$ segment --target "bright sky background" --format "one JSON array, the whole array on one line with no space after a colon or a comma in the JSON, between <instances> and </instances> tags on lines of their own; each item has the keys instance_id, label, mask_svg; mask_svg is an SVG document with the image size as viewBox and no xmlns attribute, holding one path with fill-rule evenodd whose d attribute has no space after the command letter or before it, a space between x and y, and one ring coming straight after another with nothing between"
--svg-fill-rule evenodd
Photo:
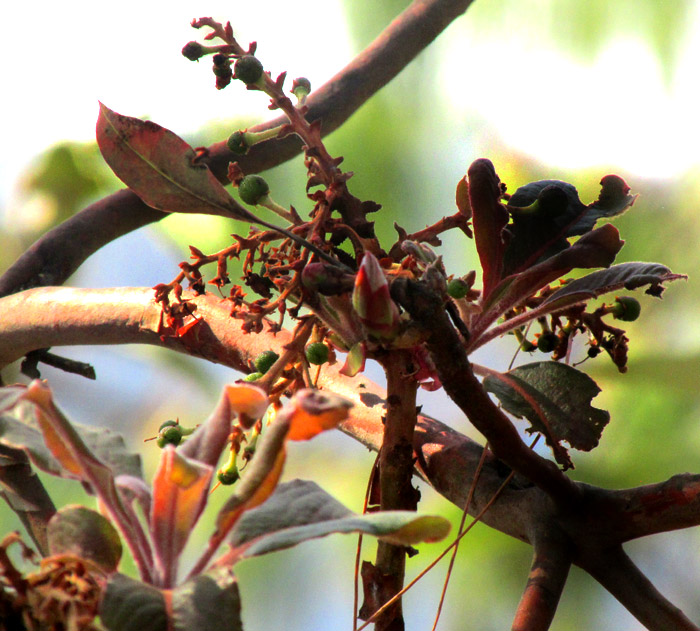
<instances>
[{"instance_id":1,"label":"bright sky background","mask_svg":"<svg viewBox=\"0 0 700 631\"><path fill-rule=\"evenodd\" d=\"M60 139L93 140L98 99L122 114L147 116L182 135L195 130L207 121L243 113L260 116L260 94L229 90L216 92L206 67L188 62L178 54L184 42L202 35L188 26L191 18L205 15L234 20L234 30L243 43L256 38L267 68L308 76L317 87L352 58L352 44L345 29L341 3L337 0L258 1L214 0L198 3L176 1L167 3L123 1L111 11L102 3L70 1L33 3L31 15L23 3L13 2L4 7L4 30L0 65L6 92L0 126L4 150L0 158L0 208L18 204L13 193L17 179L32 157ZM579 168L604 163L641 176L673 177L700 165L700 126L697 113L700 108L700 3L696 3L687 40L670 82L665 80L656 58L645 42L632 39L614 41L588 65L563 57L526 32L509 29L497 38L470 28L469 14L440 39L444 93L456 117L474 113L492 123L508 146L564 168ZM515 104L509 95L534 95ZM470 82L453 80L468 74ZM556 77L555 82L537 79L546 76Z\"/></svg>"}]
</instances>

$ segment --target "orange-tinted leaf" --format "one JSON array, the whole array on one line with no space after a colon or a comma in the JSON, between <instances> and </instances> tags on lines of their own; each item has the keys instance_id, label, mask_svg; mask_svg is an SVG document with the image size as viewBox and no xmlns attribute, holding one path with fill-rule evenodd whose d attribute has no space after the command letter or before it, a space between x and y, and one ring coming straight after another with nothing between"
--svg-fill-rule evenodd
<instances>
[{"instance_id":1,"label":"orange-tinted leaf","mask_svg":"<svg viewBox=\"0 0 700 631\"><path fill-rule=\"evenodd\" d=\"M100 112L97 123L97 140L104 159L119 178L151 207L168 212L203 213L249 220L253 216L233 199L205 165L196 161L194 152L188 144L174 133L152 122L120 115L100 103Z\"/></svg>"},{"instance_id":2,"label":"orange-tinted leaf","mask_svg":"<svg viewBox=\"0 0 700 631\"><path fill-rule=\"evenodd\" d=\"M212 467L182 456L175 449L172 445L168 445L162 452L160 464L153 481L153 498L150 522L161 586L172 587L176 578L178 556L184 547L191 531L198 519L206 503L209 486L213 471Z\"/></svg>"},{"instance_id":3,"label":"orange-tinted leaf","mask_svg":"<svg viewBox=\"0 0 700 631\"><path fill-rule=\"evenodd\" d=\"M302 390L297 393L281 413L287 416L289 426L288 439L297 441L308 440L323 431L337 427L337 425L348 417L349 409L354 405L349 400L335 394L313 390Z\"/></svg>"}]
</instances>

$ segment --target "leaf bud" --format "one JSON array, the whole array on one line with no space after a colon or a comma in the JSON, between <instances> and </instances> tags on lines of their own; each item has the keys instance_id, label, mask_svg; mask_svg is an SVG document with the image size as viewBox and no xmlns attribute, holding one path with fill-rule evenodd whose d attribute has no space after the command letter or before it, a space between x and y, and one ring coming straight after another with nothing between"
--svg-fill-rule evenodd
<instances>
[{"instance_id":1,"label":"leaf bud","mask_svg":"<svg viewBox=\"0 0 700 631\"><path fill-rule=\"evenodd\" d=\"M182 49L182 55L191 61L196 61L206 54L206 50L199 42L193 41L189 41Z\"/></svg>"},{"instance_id":2,"label":"leaf bud","mask_svg":"<svg viewBox=\"0 0 700 631\"><path fill-rule=\"evenodd\" d=\"M258 205L262 199L269 194L269 187L265 179L258 175L246 175L240 182L238 188L241 200L247 204L252 205Z\"/></svg>"},{"instance_id":3,"label":"leaf bud","mask_svg":"<svg viewBox=\"0 0 700 631\"><path fill-rule=\"evenodd\" d=\"M390 295L389 285L379 262L373 254L366 252L356 276L352 297L352 303L355 311L368 332L380 338L391 339L398 333L399 312L397 307Z\"/></svg>"},{"instance_id":4,"label":"leaf bud","mask_svg":"<svg viewBox=\"0 0 700 631\"><path fill-rule=\"evenodd\" d=\"M313 365L321 365L327 362L329 358L329 350L327 346L319 341L308 345L305 350L305 355L308 362Z\"/></svg>"},{"instance_id":5,"label":"leaf bud","mask_svg":"<svg viewBox=\"0 0 700 631\"><path fill-rule=\"evenodd\" d=\"M635 321L639 316L641 312L641 306L638 300L630 296L625 296L621 297L616 297L615 302L612 308L611 312L614 318L618 320L629 322Z\"/></svg>"},{"instance_id":6,"label":"leaf bud","mask_svg":"<svg viewBox=\"0 0 700 631\"><path fill-rule=\"evenodd\" d=\"M279 355L275 352L271 350L266 350L259 354L256 358L254 362L256 369L259 373L265 374L279 358Z\"/></svg>"},{"instance_id":7,"label":"leaf bud","mask_svg":"<svg viewBox=\"0 0 700 631\"><path fill-rule=\"evenodd\" d=\"M246 55L237 59L234 65L234 78L238 79L247 85L253 85L263 76L263 67L260 61L252 55Z\"/></svg>"}]
</instances>

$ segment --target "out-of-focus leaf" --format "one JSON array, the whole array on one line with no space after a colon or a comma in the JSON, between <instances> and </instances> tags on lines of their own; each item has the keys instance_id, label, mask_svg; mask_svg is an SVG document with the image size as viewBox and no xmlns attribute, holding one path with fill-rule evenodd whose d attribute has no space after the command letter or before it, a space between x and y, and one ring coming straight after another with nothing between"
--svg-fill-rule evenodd
<instances>
[{"instance_id":1,"label":"out-of-focus leaf","mask_svg":"<svg viewBox=\"0 0 700 631\"><path fill-rule=\"evenodd\" d=\"M22 398L27 390L26 386L10 386L0 389L0 443L18 449L24 450L36 466L50 474L62 477L72 477L46 446L35 411L35 404ZM108 466L115 475L124 474L143 478L140 456L127 450L123 437L107 428L96 428L73 423L72 427L82 440L90 452L102 463Z\"/></svg>"},{"instance_id":2,"label":"out-of-focus leaf","mask_svg":"<svg viewBox=\"0 0 700 631\"><path fill-rule=\"evenodd\" d=\"M122 546L118 533L112 524L103 516L97 512L81 505L69 505L62 508L53 516L48 525L48 538L50 555L70 554L92 561L102 568L108 574L115 572L122 556Z\"/></svg>"},{"instance_id":3,"label":"out-of-focus leaf","mask_svg":"<svg viewBox=\"0 0 700 631\"><path fill-rule=\"evenodd\" d=\"M647 293L659 297L663 291L662 283L687 277L679 274L673 274L669 268L657 263L631 262L612 266L607 269L597 271L578 279L572 281L548 297L545 303L555 306L564 300L568 305L573 301L582 301L597 297L609 292L621 289L631 290L650 284Z\"/></svg>"},{"instance_id":4,"label":"out-of-focus leaf","mask_svg":"<svg viewBox=\"0 0 700 631\"><path fill-rule=\"evenodd\" d=\"M167 445L162 451L161 460L153 481L153 495L150 522L157 566L160 572L163 587L172 587L176 578L178 557L185 545L190 533L206 504L209 485L213 472L213 467L182 456L176 450L173 445Z\"/></svg>"},{"instance_id":5,"label":"out-of-focus leaf","mask_svg":"<svg viewBox=\"0 0 700 631\"><path fill-rule=\"evenodd\" d=\"M272 496L261 506L245 513L232 532L230 543L232 550L226 557L226 562L234 562L242 558L256 556L291 547L307 540L326 536L330 534L359 532L372 535L394 544L407 546L426 541L438 541L446 536L450 528L449 522L442 517L420 516L408 511L391 511L361 515L352 512L311 481L296 480L280 485Z\"/></svg>"},{"instance_id":6,"label":"out-of-focus leaf","mask_svg":"<svg viewBox=\"0 0 700 631\"><path fill-rule=\"evenodd\" d=\"M102 624L110 631L167 631L169 627L164 593L152 586L121 574L114 574L109 581L100 608L100 616Z\"/></svg>"},{"instance_id":7,"label":"out-of-focus leaf","mask_svg":"<svg viewBox=\"0 0 700 631\"><path fill-rule=\"evenodd\" d=\"M235 218L249 221L253 219L251 214L233 199L205 165L196 161L195 153L188 144L175 134L155 123L120 115L100 103L100 112L97 123L97 140L104 159L119 178L151 207L168 212L203 213Z\"/></svg>"},{"instance_id":8,"label":"out-of-focus leaf","mask_svg":"<svg viewBox=\"0 0 700 631\"><path fill-rule=\"evenodd\" d=\"M0 494L10 507L17 514L29 533L43 557L49 553L46 531L48 522L56 510L52 500L37 475L32 469L26 452L20 449L11 448L0 444L0 486L2 490Z\"/></svg>"},{"instance_id":9,"label":"out-of-focus leaf","mask_svg":"<svg viewBox=\"0 0 700 631\"><path fill-rule=\"evenodd\" d=\"M337 425L348 417L349 409L354 405L351 401L335 394L316 390L302 390L297 393L285 407L278 417L279 419L283 414L289 425L288 440L300 441L308 440L323 431L337 427Z\"/></svg>"},{"instance_id":10,"label":"out-of-focus leaf","mask_svg":"<svg viewBox=\"0 0 700 631\"><path fill-rule=\"evenodd\" d=\"M547 361L524 365L502 374L490 374L483 381L484 388L495 395L507 411L519 418L525 417L531 424L531 431L541 432L553 449L558 461L564 466L572 466L565 450L559 443L565 440L572 448L588 451L597 446L603 430L609 421L609 412L591 406L591 400L601 391L595 381L585 374L568 365L553 361Z\"/></svg>"},{"instance_id":11,"label":"out-of-focus leaf","mask_svg":"<svg viewBox=\"0 0 700 631\"><path fill-rule=\"evenodd\" d=\"M483 296L487 298L502 278L505 247L504 230L509 220L508 212L499 200L502 193L499 180L492 162L486 159L478 159L471 164L468 170L469 196L475 242L483 274Z\"/></svg>"},{"instance_id":12,"label":"out-of-focus leaf","mask_svg":"<svg viewBox=\"0 0 700 631\"><path fill-rule=\"evenodd\" d=\"M241 608L240 596L236 578L229 568L220 568L195 577L172 591L172 614L174 631L242 631Z\"/></svg>"}]
</instances>

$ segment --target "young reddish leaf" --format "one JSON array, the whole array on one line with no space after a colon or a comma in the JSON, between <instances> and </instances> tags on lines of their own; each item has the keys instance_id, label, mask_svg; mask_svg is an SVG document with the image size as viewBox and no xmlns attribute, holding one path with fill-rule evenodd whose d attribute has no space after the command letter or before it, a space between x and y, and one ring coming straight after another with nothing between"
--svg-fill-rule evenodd
<instances>
[{"instance_id":1,"label":"young reddish leaf","mask_svg":"<svg viewBox=\"0 0 700 631\"><path fill-rule=\"evenodd\" d=\"M119 563L122 552L122 545L118 534L111 522L97 512L86 507L78 505L69 505L60 509L50 520L47 531L50 555L70 554L94 562L108 574L115 572Z\"/></svg>"},{"instance_id":2,"label":"young reddish leaf","mask_svg":"<svg viewBox=\"0 0 700 631\"><path fill-rule=\"evenodd\" d=\"M365 252L360 267L356 276L352 296L353 307L360 320L369 333L379 338L394 338L397 332L399 317L398 309L391 297L387 280L379 262L374 255L369 252Z\"/></svg>"},{"instance_id":3,"label":"young reddish leaf","mask_svg":"<svg viewBox=\"0 0 700 631\"><path fill-rule=\"evenodd\" d=\"M505 247L504 230L509 220L508 212L499 200L502 193L499 180L492 162L486 159L478 159L472 163L468 170L469 190L469 197L472 214L474 237L483 273L483 297L487 298L502 278Z\"/></svg>"},{"instance_id":4,"label":"young reddish leaf","mask_svg":"<svg viewBox=\"0 0 700 631\"><path fill-rule=\"evenodd\" d=\"M205 165L196 161L194 152L189 145L174 133L155 123L117 114L100 102L100 112L97 123L97 142L105 160L119 178L151 207L168 212L201 213L217 215L251 221L255 218L233 199Z\"/></svg>"},{"instance_id":5,"label":"young reddish leaf","mask_svg":"<svg viewBox=\"0 0 700 631\"><path fill-rule=\"evenodd\" d=\"M232 422L237 414L248 421L248 425L263 416L269 405L269 400L265 392L258 387L250 384L233 384L226 386L215 409L206 421L201 425L195 431L179 449L181 455L215 467L219 460L222 452L228 443Z\"/></svg>"},{"instance_id":6,"label":"young reddish leaf","mask_svg":"<svg viewBox=\"0 0 700 631\"><path fill-rule=\"evenodd\" d=\"M544 304L555 307L565 300L567 305L575 301L585 301L619 289L632 290L646 285L650 285L646 292L659 298L663 290L662 283L688 277L680 274L673 274L669 268L657 263L630 262L612 266L607 269L594 272L567 284L547 298Z\"/></svg>"},{"instance_id":7,"label":"young reddish leaf","mask_svg":"<svg viewBox=\"0 0 700 631\"><path fill-rule=\"evenodd\" d=\"M278 416L278 421L283 420L289 424L288 440L301 441L308 440L323 431L337 427L337 425L348 417L349 410L354 404L348 400L338 395L317 390L302 390L297 393Z\"/></svg>"},{"instance_id":8,"label":"young reddish leaf","mask_svg":"<svg viewBox=\"0 0 700 631\"><path fill-rule=\"evenodd\" d=\"M305 541L335 533L345 534L358 532L378 537L393 544L407 546L426 541L431 542L443 539L450 530L450 523L442 517L432 516L420 516L408 511L389 511L360 515L351 511L311 481L295 480L279 485L274 494L262 506L245 513L232 532L230 540L231 550L217 562L216 566L230 566L241 559L260 555L291 547Z\"/></svg>"},{"instance_id":9,"label":"young reddish leaf","mask_svg":"<svg viewBox=\"0 0 700 631\"><path fill-rule=\"evenodd\" d=\"M364 370L366 359L366 344L363 342L358 342L352 346L347 355L346 360L343 366L339 371L341 375L353 377Z\"/></svg>"},{"instance_id":10,"label":"young reddish leaf","mask_svg":"<svg viewBox=\"0 0 700 631\"><path fill-rule=\"evenodd\" d=\"M160 574L160 584L164 587L172 587L176 579L178 557L184 546L206 503L209 486L214 468L180 455L171 444L162 449L161 460L153 481L153 496L150 523L156 558L156 564Z\"/></svg>"},{"instance_id":11,"label":"young reddish leaf","mask_svg":"<svg viewBox=\"0 0 700 631\"><path fill-rule=\"evenodd\" d=\"M495 395L507 411L519 418L526 417L531 423L530 432L541 432L554 451L558 461L565 467L572 466L565 449L559 444L565 440L574 449L589 451L597 446L604 427L608 424L610 416L607 411L592 407L591 400L601 391L596 383L587 375L566 364L553 361L547 361L524 365L502 374L492 372L483 381L484 388Z\"/></svg>"}]
</instances>

